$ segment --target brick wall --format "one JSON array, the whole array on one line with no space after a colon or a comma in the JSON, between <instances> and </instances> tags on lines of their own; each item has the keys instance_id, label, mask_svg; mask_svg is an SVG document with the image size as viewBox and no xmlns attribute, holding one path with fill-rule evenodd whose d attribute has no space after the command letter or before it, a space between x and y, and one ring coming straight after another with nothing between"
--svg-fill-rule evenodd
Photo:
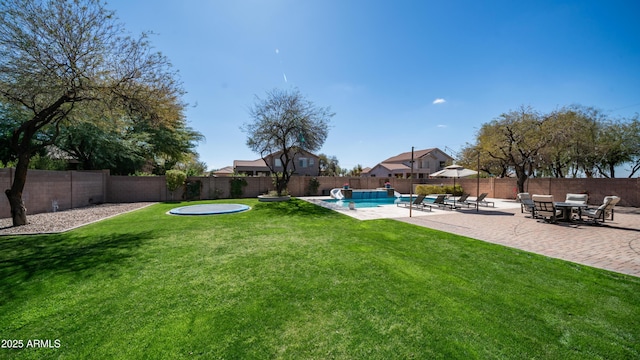
<instances>
[{"instance_id":1,"label":"brick wall","mask_svg":"<svg viewBox=\"0 0 640 360\"><path fill-rule=\"evenodd\" d=\"M52 171L38 170L28 170L27 179L23 193L23 200L29 214L54 211L54 208L57 204L57 210L62 210L84 206L105 201L107 172ZM0 183L2 190L9 189L14 175L14 169L0 169ZM10 207L4 191L0 198L0 217L10 217Z\"/></svg>"},{"instance_id":2,"label":"brick wall","mask_svg":"<svg viewBox=\"0 0 640 360\"><path fill-rule=\"evenodd\" d=\"M110 176L107 185L107 202L112 203L143 202L164 201L171 200L171 194L167 189L166 184L166 180L164 176ZM174 192L173 197L176 201L182 198L182 190L179 189Z\"/></svg>"},{"instance_id":3,"label":"brick wall","mask_svg":"<svg viewBox=\"0 0 640 360\"><path fill-rule=\"evenodd\" d=\"M164 176L139 177L119 176L111 176L105 172L51 171L29 170L23 198L29 214L53 211L53 201L57 202L58 210L85 206L93 203L108 202L112 203L150 201L167 201L172 199L171 194L166 187L166 180ZM622 197L619 205L640 207L640 178L628 179L568 179L540 178L528 180L525 184L525 191L534 194L552 194L557 200L564 200L566 193L588 193L590 205L600 205L605 195L616 195ZM517 191L515 179L482 178L477 192L477 179L473 178L456 179L456 183L473 196L486 192L492 198L515 199ZM327 194L332 188L341 188L346 183L357 189L372 189L382 187L387 178L367 177L317 177L320 183L317 193L313 195ZM192 177L187 180L202 182L200 199L230 198L230 177ZM243 190L243 197L255 197L274 189L271 177L244 177L248 184ZM401 193L409 193L412 185L423 184L436 185L440 184L453 185L453 179L444 178L411 180L391 178L389 181L394 189ZM308 194L308 186L312 177L304 176L296 176L291 179L288 190L292 196L303 196ZM2 190L10 188L14 169L0 169L0 186ZM3 193L0 197L0 217L10 217L10 210L7 198ZM173 194L173 200L181 200L185 189L178 189Z\"/></svg>"}]
</instances>

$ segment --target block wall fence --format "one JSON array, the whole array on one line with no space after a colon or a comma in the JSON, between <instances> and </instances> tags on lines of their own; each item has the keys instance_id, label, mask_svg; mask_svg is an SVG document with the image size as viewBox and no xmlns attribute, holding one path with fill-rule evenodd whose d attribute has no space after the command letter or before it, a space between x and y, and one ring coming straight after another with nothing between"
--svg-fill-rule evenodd
<instances>
[{"instance_id":1,"label":"block wall fence","mask_svg":"<svg viewBox=\"0 0 640 360\"><path fill-rule=\"evenodd\" d=\"M112 176L106 171L57 171L29 170L23 196L28 214L47 212L76 208L98 203L159 202L182 199L186 189L178 189L173 194L167 190L165 176ZM581 178L576 179L534 178L525 182L525 191L534 194L552 194L557 199L564 199L566 193L588 193L590 205L599 205L607 194L621 196L620 206L640 207L640 178L593 179ZM320 195L327 195L331 189L342 187L346 184L355 189L372 189L384 186L385 178L336 177L317 177L320 185L316 194L309 194L309 183L312 178L307 176L294 176L290 181L288 189L291 196ZM479 193L488 193L488 198L515 199L517 192L516 180L511 178L481 178L479 186ZM200 183L200 199L230 198L230 177L190 177L188 181ZM401 193L409 193L411 188L419 184L440 185L453 185L453 179L442 178L432 179L416 179L414 183L409 179L400 179L390 178L389 181L394 189ZM252 198L274 189L270 177L244 177L248 184L243 189L242 197ZM464 178L455 180L467 192L474 196L478 195L477 178ZM0 189L4 190L10 188L15 169L0 169ZM0 198L0 218L10 217L10 208L6 195L2 194Z\"/></svg>"}]
</instances>

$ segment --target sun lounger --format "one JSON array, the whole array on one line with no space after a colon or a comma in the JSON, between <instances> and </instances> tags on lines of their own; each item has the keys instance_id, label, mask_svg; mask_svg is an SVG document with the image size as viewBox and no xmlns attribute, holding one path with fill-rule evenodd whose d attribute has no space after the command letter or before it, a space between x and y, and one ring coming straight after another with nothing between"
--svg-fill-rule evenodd
<instances>
[{"instance_id":1,"label":"sun lounger","mask_svg":"<svg viewBox=\"0 0 640 360\"><path fill-rule=\"evenodd\" d=\"M454 208L453 203L448 203L446 200L446 195L439 195L434 199L433 204L439 208L449 209L453 209Z\"/></svg>"},{"instance_id":2,"label":"sun lounger","mask_svg":"<svg viewBox=\"0 0 640 360\"><path fill-rule=\"evenodd\" d=\"M421 210L431 210L431 206L428 204L424 203L425 195L418 195L414 200L410 202L408 201L402 201L398 203L397 202L397 206L412 207Z\"/></svg>"},{"instance_id":3,"label":"sun lounger","mask_svg":"<svg viewBox=\"0 0 640 360\"><path fill-rule=\"evenodd\" d=\"M445 199L445 202L454 206L466 206L467 208L471 205L467 200L470 195L471 194L463 193L459 198L455 199Z\"/></svg>"},{"instance_id":4,"label":"sun lounger","mask_svg":"<svg viewBox=\"0 0 640 360\"><path fill-rule=\"evenodd\" d=\"M485 199L488 194L489 193L483 193L475 199L470 199L466 200L471 204L476 204L479 206L495 207L495 203L494 202L485 200Z\"/></svg>"}]
</instances>

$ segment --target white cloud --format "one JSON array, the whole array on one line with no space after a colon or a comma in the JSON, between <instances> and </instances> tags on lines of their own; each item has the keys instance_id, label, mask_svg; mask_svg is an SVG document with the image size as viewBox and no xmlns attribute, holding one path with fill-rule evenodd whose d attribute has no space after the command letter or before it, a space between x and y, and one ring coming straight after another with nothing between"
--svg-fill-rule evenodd
<instances>
[{"instance_id":1,"label":"white cloud","mask_svg":"<svg viewBox=\"0 0 640 360\"><path fill-rule=\"evenodd\" d=\"M439 128L445 128L448 126L446 125L440 124L436 126Z\"/></svg>"},{"instance_id":2,"label":"white cloud","mask_svg":"<svg viewBox=\"0 0 640 360\"><path fill-rule=\"evenodd\" d=\"M433 104L442 104L446 102L446 100L442 98L438 98L433 101Z\"/></svg>"}]
</instances>

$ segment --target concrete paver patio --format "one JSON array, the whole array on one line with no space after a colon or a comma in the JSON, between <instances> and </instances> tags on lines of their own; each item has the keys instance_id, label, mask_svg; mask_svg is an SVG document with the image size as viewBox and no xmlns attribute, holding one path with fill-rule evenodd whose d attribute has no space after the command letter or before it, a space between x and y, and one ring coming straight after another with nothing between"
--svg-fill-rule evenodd
<instances>
[{"instance_id":1,"label":"concrete paver patio","mask_svg":"<svg viewBox=\"0 0 640 360\"><path fill-rule=\"evenodd\" d=\"M550 224L537 219L532 219L529 214L521 212L519 203L510 200L490 199L495 202L495 207L480 207L477 213L475 208L458 210L439 210L427 211L413 210L410 218L408 208L393 206L381 206L376 208L351 210L338 209L345 214L363 220L386 218L392 218L400 221L473 238L598 268L640 277L640 209L616 207L613 221L608 220L601 226L578 222ZM306 200L318 203L317 198L306 198Z\"/></svg>"}]
</instances>

